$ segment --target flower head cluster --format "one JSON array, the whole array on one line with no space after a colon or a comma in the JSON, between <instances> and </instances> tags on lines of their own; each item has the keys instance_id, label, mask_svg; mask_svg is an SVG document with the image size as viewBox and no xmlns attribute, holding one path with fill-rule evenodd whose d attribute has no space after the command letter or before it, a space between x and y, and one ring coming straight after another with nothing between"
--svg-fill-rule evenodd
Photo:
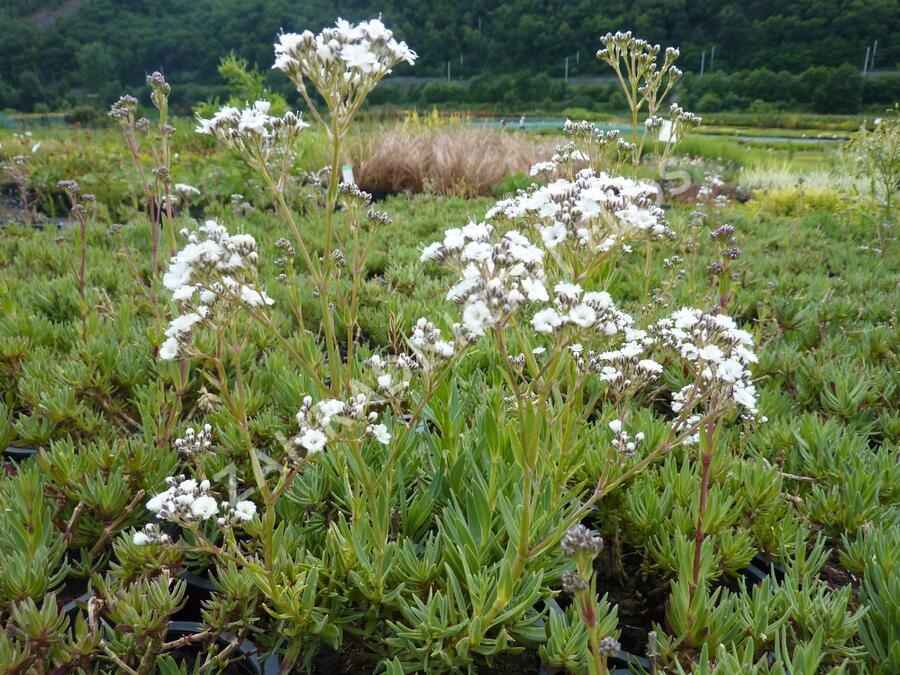
<instances>
[{"instance_id":1,"label":"flower head cluster","mask_svg":"<svg viewBox=\"0 0 900 675\"><path fill-rule=\"evenodd\" d=\"M303 121L299 113L289 111L281 116L269 115L270 103L266 101L257 101L252 105L241 109L231 106L224 106L209 119L198 118L196 132L214 136L253 162L266 162L282 153L289 152L298 134L310 125Z\"/></svg>"},{"instance_id":2,"label":"flower head cluster","mask_svg":"<svg viewBox=\"0 0 900 675\"><path fill-rule=\"evenodd\" d=\"M738 327L733 318L722 314L713 315L704 313L700 310L686 307L675 312L669 317L658 322L652 331L660 344L672 350L694 368L700 392L693 389L680 391L681 402L677 397L672 409L681 413L685 400L715 402L718 406L729 400L754 417L757 413L756 392L749 366L758 360L753 350L753 339L750 333Z\"/></svg>"},{"instance_id":3,"label":"flower head cluster","mask_svg":"<svg viewBox=\"0 0 900 675\"><path fill-rule=\"evenodd\" d=\"M641 236L656 238L671 235L662 211L655 203L657 188L652 184L621 177L612 177L603 172L596 174L589 168L577 173L574 180L561 179L544 186L537 186L497 203L485 216L490 219L503 218L523 221L537 230L547 248L552 249L562 245L587 248L596 252L606 252L618 242Z\"/></svg>"},{"instance_id":4,"label":"flower head cluster","mask_svg":"<svg viewBox=\"0 0 900 675\"><path fill-rule=\"evenodd\" d=\"M255 307L273 304L266 292L256 289L256 263L258 256L255 238L246 234L229 234L225 227L210 219L196 232L181 231L189 243L172 258L170 265L163 277L163 285L172 292L173 299L181 304L183 313L173 319L165 333L166 339L160 349L160 359L173 360L182 353L182 348L188 343L195 325L213 318L212 308L224 298L226 306L235 304Z\"/></svg>"},{"instance_id":5,"label":"flower head cluster","mask_svg":"<svg viewBox=\"0 0 900 675\"><path fill-rule=\"evenodd\" d=\"M603 544L603 539L595 534L585 526L581 524L576 524L567 531L561 540L560 545L565 555L569 557L574 557L580 554L587 554L592 557L597 555L602 550Z\"/></svg>"},{"instance_id":6,"label":"flower head cluster","mask_svg":"<svg viewBox=\"0 0 900 675\"><path fill-rule=\"evenodd\" d=\"M198 433L191 427L187 428L183 437L177 438L174 444L176 449L180 452L188 456L192 456L209 452L212 447L212 426L206 423Z\"/></svg>"},{"instance_id":7,"label":"flower head cluster","mask_svg":"<svg viewBox=\"0 0 900 675\"><path fill-rule=\"evenodd\" d=\"M415 324L409 337L408 342L423 368L428 369L438 362L451 358L455 352L454 343L443 339L440 330L424 317L420 317Z\"/></svg>"},{"instance_id":8,"label":"flower head cluster","mask_svg":"<svg viewBox=\"0 0 900 675\"><path fill-rule=\"evenodd\" d=\"M639 432L632 437L625 429L622 420L614 419L608 425L613 434L612 445L622 453L627 456L632 456L635 452L638 446L643 442L644 438L643 432Z\"/></svg>"},{"instance_id":9,"label":"flower head cluster","mask_svg":"<svg viewBox=\"0 0 900 675\"><path fill-rule=\"evenodd\" d=\"M325 99L332 114L343 124L347 124L366 96L382 78L401 62L413 64L418 56L403 42L399 42L378 18L355 25L339 18L334 27L323 29L317 36L309 31L281 34L275 46L276 59L273 68L284 72L310 103L304 80L311 82Z\"/></svg>"},{"instance_id":10,"label":"flower head cluster","mask_svg":"<svg viewBox=\"0 0 900 675\"><path fill-rule=\"evenodd\" d=\"M597 53L597 57L619 72L624 62L630 80L643 81L637 92L645 99L661 100L665 95L659 96L657 92L666 78L666 92L683 76L682 71L674 65L680 54L679 49L670 47L664 50L662 62L657 61L661 51L660 44L652 45L645 40L636 37L630 31L624 32L608 33L600 39L603 46Z\"/></svg>"},{"instance_id":11,"label":"flower head cluster","mask_svg":"<svg viewBox=\"0 0 900 675\"><path fill-rule=\"evenodd\" d=\"M725 188L725 183L721 175L714 171L706 173L702 183L697 192L697 206L711 206L712 208L721 209L728 205L729 200L727 195L723 192Z\"/></svg>"},{"instance_id":12,"label":"flower head cluster","mask_svg":"<svg viewBox=\"0 0 900 675\"><path fill-rule=\"evenodd\" d=\"M205 521L219 513L219 505L215 497L209 494L210 484L208 480L198 481L181 476L167 478L168 489L152 497L146 504L147 509L156 514L157 518L182 523L186 522Z\"/></svg>"},{"instance_id":13,"label":"flower head cluster","mask_svg":"<svg viewBox=\"0 0 900 675\"><path fill-rule=\"evenodd\" d=\"M251 501L240 501L232 506L226 501L219 502L210 492L210 484L208 480L198 481L181 476L167 478L166 482L169 486L165 491L154 496L146 504L146 508L156 515L157 520L165 520L183 525L188 525L216 517L216 522L220 525L231 525L248 522L255 516L258 507ZM133 542L138 545L170 543L171 537L161 531L157 523L150 523L133 536Z\"/></svg>"},{"instance_id":14,"label":"flower head cluster","mask_svg":"<svg viewBox=\"0 0 900 675\"><path fill-rule=\"evenodd\" d=\"M566 174L573 175L578 165L582 167L586 164L595 170L599 170L605 151L611 147L617 147L621 132L617 129L605 130L586 120L577 122L567 119L564 124L563 133L572 139L564 144L557 144L555 153L549 161L536 164L531 168L531 175L536 176L543 173L551 173L560 168L567 169Z\"/></svg>"},{"instance_id":15,"label":"flower head cluster","mask_svg":"<svg viewBox=\"0 0 900 675\"><path fill-rule=\"evenodd\" d=\"M166 544L171 542L171 537L160 529L159 524L155 522L151 522L146 524L143 529L134 533L132 540L135 545L140 546L155 544Z\"/></svg>"},{"instance_id":16,"label":"flower head cluster","mask_svg":"<svg viewBox=\"0 0 900 675\"><path fill-rule=\"evenodd\" d=\"M663 366L646 355L654 345L653 339L643 330L626 327L624 331L625 342L615 349L599 352L591 351L584 355L580 344L572 345L570 349L576 357L576 363L580 370L596 373L601 381L607 385L614 398L619 398L642 389L656 380L663 370Z\"/></svg>"},{"instance_id":17,"label":"flower head cluster","mask_svg":"<svg viewBox=\"0 0 900 675\"><path fill-rule=\"evenodd\" d=\"M541 310L534 315L532 325L538 333L550 333L560 327L568 324L579 328L596 330L607 336L611 336L626 331L633 323L633 317L617 309L609 293L604 291L584 292L580 285L568 282L559 282L554 287L554 306Z\"/></svg>"},{"instance_id":18,"label":"flower head cluster","mask_svg":"<svg viewBox=\"0 0 900 675\"><path fill-rule=\"evenodd\" d=\"M447 230L443 241L430 244L422 253L421 260L439 262L459 272L462 278L448 291L447 298L463 305L463 320L456 332L473 337L483 336L488 328L502 324L521 307L528 302L547 302L549 298L544 282L543 259L545 253L517 231L509 231L496 243L490 242L493 229L489 224L471 222L463 228L454 228Z\"/></svg>"},{"instance_id":19,"label":"flower head cluster","mask_svg":"<svg viewBox=\"0 0 900 675\"><path fill-rule=\"evenodd\" d=\"M257 513L257 506L253 501L246 500L236 502L233 506L226 501L221 501L221 510L224 515L218 518L219 525L228 525L245 523L251 521Z\"/></svg>"},{"instance_id":20,"label":"flower head cluster","mask_svg":"<svg viewBox=\"0 0 900 675\"><path fill-rule=\"evenodd\" d=\"M367 437L385 445L390 442L391 436L385 424L376 424L378 416L377 412L366 412L370 402L366 394L357 394L345 402L339 399L327 399L314 403L312 397L306 396L296 416L299 431L293 440L295 445L302 448L308 456L321 452L326 445L340 438L359 440Z\"/></svg>"},{"instance_id":21,"label":"flower head cluster","mask_svg":"<svg viewBox=\"0 0 900 675\"><path fill-rule=\"evenodd\" d=\"M109 117L116 120L121 124L129 124L133 123L135 114L138 108L138 102L135 97L128 95L124 95L117 100L111 107L108 113Z\"/></svg>"}]
</instances>

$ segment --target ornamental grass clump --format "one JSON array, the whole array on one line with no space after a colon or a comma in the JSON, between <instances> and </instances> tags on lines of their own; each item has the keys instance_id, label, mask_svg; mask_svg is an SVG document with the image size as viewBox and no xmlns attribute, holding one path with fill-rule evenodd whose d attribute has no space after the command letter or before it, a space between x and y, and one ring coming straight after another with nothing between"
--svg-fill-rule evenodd
<instances>
[{"instance_id":1,"label":"ornamental grass clump","mask_svg":"<svg viewBox=\"0 0 900 675\"><path fill-rule=\"evenodd\" d=\"M410 129L399 127L356 141L349 150L354 164L355 178L360 187L378 197L400 192L413 194L426 193L464 197L489 196L511 175L526 174L547 150L546 145L520 136L464 126L447 128Z\"/></svg>"}]
</instances>

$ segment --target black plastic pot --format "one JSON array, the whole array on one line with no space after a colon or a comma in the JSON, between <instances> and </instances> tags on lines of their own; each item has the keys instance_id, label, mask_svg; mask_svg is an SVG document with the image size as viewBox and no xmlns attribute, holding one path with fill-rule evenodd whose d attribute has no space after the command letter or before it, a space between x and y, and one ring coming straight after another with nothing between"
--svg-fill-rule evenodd
<instances>
[{"instance_id":1,"label":"black plastic pot","mask_svg":"<svg viewBox=\"0 0 900 675\"><path fill-rule=\"evenodd\" d=\"M628 675L633 672L628 666L631 664L639 667L644 671L649 671L650 665L649 660L621 649L615 656L609 657L608 662L610 673L617 675ZM548 601L547 605L551 610L561 614L565 612L554 597ZM550 671L542 664L538 675L550 675Z\"/></svg>"},{"instance_id":2,"label":"black plastic pot","mask_svg":"<svg viewBox=\"0 0 900 675\"><path fill-rule=\"evenodd\" d=\"M770 575L774 576L775 580L779 582L783 580L786 572L783 566L773 560L766 555L761 553L758 553L751 562L751 566L754 566L763 571L767 576Z\"/></svg>"},{"instance_id":3,"label":"black plastic pot","mask_svg":"<svg viewBox=\"0 0 900 675\"><path fill-rule=\"evenodd\" d=\"M186 584L186 603L176 615L176 619L187 621L200 621L203 602L210 599L215 589L214 585L206 575L197 575L187 571L182 571L177 578L184 580Z\"/></svg>"},{"instance_id":4,"label":"black plastic pot","mask_svg":"<svg viewBox=\"0 0 900 675\"><path fill-rule=\"evenodd\" d=\"M91 596L89 592L85 592L76 598L65 603L61 608L62 613L72 618L72 615L79 610L85 609Z\"/></svg>"},{"instance_id":5,"label":"black plastic pot","mask_svg":"<svg viewBox=\"0 0 900 675\"><path fill-rule=\"evenodd\" d=\"M243 657L235 662L240 671L249 675L256 675L269 672L263 670L256 652L256 646L252 641L244 639L239 646L236 655ZM183 636L201 633L204 629L202 624L190 621L174 621L170 623L167 635L169 641ZM218 642L224 646L230 643L231 636L223 634L218 638Z\"/></svg>"},{"instance_id":6,"label":"black plastic pot","mask_svg":"<svg viewBox=\"0 0 900 675\"><path fill-rule=\"evenodd\" d=\"M37 453L37 449L33 448L28 448L9 446L4 449L2 454L4 458L16 462L20 462L28 458L32 457Z\"/></svg>"}]
</instances>

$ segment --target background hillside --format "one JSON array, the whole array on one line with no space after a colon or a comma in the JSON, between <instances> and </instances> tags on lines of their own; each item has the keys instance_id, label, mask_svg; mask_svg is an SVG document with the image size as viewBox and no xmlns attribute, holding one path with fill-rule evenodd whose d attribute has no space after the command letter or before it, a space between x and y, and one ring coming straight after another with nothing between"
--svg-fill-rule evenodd
<instances>
[{"instance_id":1,"label":"background hillside","mask_svg":"<svg viewBox=\"0 0 900 675\"><path fill-rule=\"evenodd\" d=\"M421 55L415 70L406 68L396 74L446 79L449 61L452 81L465 80L464 92L434 83L423 97L421 89L384 94L397 103L447 101L497 103L560 98L558 92L530 93L528 82L540 74L563 79L567 56L571 78L589 78L608 74L594 56L601 35L611 30L631 30L652 41L681 47L683 70L698 73L704 51L706 70L721 76L693 89L698 100L708 93L706 104L729 108L757 99L801 103L820 109L829 102L798 99L790 80L760 80L758 92L736 92L726 73L751 71L801 74L813 68L845 69L830 83L815 84L828 73L816 71L807 78L806 87L839 88L833 99L845 102L849 93L840 89L862 69L867 46L878 40L875 69L894 70L900 59L900 4L894 0L636 0L509 0L409 0L375 3L353 0L1 0L0 11L0 106L27 110L68 105L78 96L105 102L125 88L141 85L145 73L159 68L178 86L176 104L206 98L222 85L215 69L221 56L232 50L266 70L272 61L272 40L279 30L319 29L340 15L355 20L381 13L385 21ZM860 104L895 101L896 93L884 81L864 91L860 80L856 97ZM477 91L479 84L493 83L500 74L511 77L499 91ZM526 72L529 76L517 84L514 78Z\"/></svg>"}]
</instances>

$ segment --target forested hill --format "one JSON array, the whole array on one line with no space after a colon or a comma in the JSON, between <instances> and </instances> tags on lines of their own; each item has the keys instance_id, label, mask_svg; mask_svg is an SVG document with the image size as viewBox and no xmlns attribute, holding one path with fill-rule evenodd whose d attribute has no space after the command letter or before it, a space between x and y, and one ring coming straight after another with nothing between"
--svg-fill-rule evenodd
<instances>
[{"instance_id":1,"label":"forested hill","mask_svg":"<svg viewBox=\"0 0 900 675\"><path fill-rule=\"evenodd\" d=\"M0 0L0 106L33 107L36 102L56 100L74 88L99 93L115 84L136 85L149 70L161 69L174 81L199 89L218 81L216 67L221 56L231 50L266 69L272 61L272 40L279 30L319 29L339 16L354 20L378 14L420 54L420 63L403 74L446 76L448 61L453 79L481 74L542 73L561 78L569 56L569 75L588 76L605 72L594 56L601 35L609 31L630 29L652 41L681 47L683 69L697 71L704 51L708 70L711 48L715 46L714 70L733 71L764 67L774 71L800 72L814 66L863 65L867 46L878 40L875 68L894 69L900 60L900 4L895 0L461 0L387 0L383 2L307 0Z\"/></svg>"}]
</instances>

